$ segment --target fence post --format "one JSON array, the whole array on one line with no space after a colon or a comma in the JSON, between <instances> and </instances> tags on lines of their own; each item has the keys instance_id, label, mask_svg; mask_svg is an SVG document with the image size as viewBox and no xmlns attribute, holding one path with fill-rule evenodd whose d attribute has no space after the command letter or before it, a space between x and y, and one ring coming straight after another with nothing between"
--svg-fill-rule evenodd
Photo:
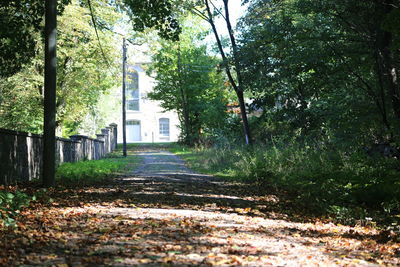
<instances>
[{"instance_id":1,"label":"fence post","mask_svg":"<svg viewBox=\"0 0 400 267\"><path fill-rule=\"evenodd\" d=\"M118 125L114 123L113 123L109 125L111 126L109 127L112 127L113 134L112 136L113 140L112 143L113 145L112 144L112 148L114 151L117 147L117 142L118 132L117 128L118 130Z\"/></svg>"},{"instance_id":2,"label":"fence post","mask_svg":"<svg viewBox=\"0 0 400 267\"><path fill-rule=\"evenodd\" d=\"M113 131L112 127L108 126L110 127L106 127L106 128L108 131L108 153L112 152L113 151L112 146L112 141L113 141L112 139Z\"/></svg>"},{"instance_id":3,"label":"fence post","mask_svg":"<svg viewBox=\"0 0 400 267\"><path fill-rule=\"evenodd\" d=\"M89 151L88 151L90 148L88 144L88 137L83 135L74 135L70 136L70 138L71 140L80 142L80 151L79 153L81 157L80 156L80 160L88 160L90 155Z\"/></svg>"},{"instance_id":4,"label":"fence post","mask_svg":"<svg viewBox=\"0 0 400 267\"><path fill-rule=\"evenodd\" d=\"M105 128L103 129L101 129L102 134L105 136L105 144L104 142L105 148L105 154L108 154L110 152L109 149L109 129Z\"/></svg>"},{"instance_id":5,"label":"fence post","mask_svg":"<svg viewBox=\"0 0 400 267\"><path fill-rule=\"evenodd\" d=\"M72 142L72 157L71 155L72 161L70 162L77 162L81 160L83 158L82 153L82 144L80 140L75 140L72 138L70 138Z\"/></svg>"},{"instance_id":6,"label":"fence post","mask_svg":"<svg viewBox=\"0 0 400 267\"><path fill-rule=\"evenodd\" d=\"M105 135L103 134L96 134L97 138L97 140L101 141L102 143L102 145L100 145L99 157L102 158L105 156Z\"/></svg>"}]
</instances>

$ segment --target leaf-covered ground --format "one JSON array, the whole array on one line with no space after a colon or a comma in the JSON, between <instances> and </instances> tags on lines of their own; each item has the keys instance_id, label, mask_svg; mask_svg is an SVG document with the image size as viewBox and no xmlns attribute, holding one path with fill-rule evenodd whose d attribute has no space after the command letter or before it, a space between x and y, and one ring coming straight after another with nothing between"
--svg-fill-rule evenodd
<instances>
[{"instance_id":1,"label":"leaf-covered ground","mask_svg":"<svg viewBox=\"0 0 400 267\"><path fill-rule=\"evenodd\" d=\"M389 234L367 226L343 226L316 219L293 215L284 199L276 195L261 194L259 189L251 185L229 183L215 178L194 173L187 169L179 158L167 152L153 151L141 151L143 165L124 177L116 177L113 182L99 186L53 190L49 194L53 202L37 201L23 211L16 228L1 231L0 266L8 266L178 266L326 266L339 265L353 266L400 265L400 244L390 239Z\"/></svg>"}]
</instances>

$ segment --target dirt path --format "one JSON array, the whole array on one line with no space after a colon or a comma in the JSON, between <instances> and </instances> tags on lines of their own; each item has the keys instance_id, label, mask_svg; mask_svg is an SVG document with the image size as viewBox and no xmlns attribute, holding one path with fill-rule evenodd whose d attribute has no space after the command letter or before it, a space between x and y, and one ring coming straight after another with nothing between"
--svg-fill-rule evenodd
<instances>
[{"instance_id":1,"label":"dirt path","mask_svg":"<svg viewBox=\"0 0 400 267\"><path fill-rule=\"evenodd\" d=\"M38 206L35 213L25 214L27 220L32 221L30 227L19 229L12 235L1 236L3 243L0 265L53 266L230 266L370 266L399 264L400 245L392 243L379 243L379 233L371 228L343 226L319 222L307 223L294 222L283 214L276 214L273 207L280 203L278 197L271 195L259 195L257 189L250 185L242 185L225 182L212 177L194 173L185 166L182 160L168 152L147 150L139 153L144 163L130 174L118 179L112 185L54 192L55 201L49 206Z\"/></svg>"}]
</instances>

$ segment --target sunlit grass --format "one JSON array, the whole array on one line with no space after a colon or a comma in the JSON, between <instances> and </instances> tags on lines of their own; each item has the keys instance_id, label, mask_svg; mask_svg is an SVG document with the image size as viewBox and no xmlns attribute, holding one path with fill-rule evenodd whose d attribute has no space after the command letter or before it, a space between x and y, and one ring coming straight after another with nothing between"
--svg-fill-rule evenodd
<instances>
[{"instance_id":1,"label":"sunlit grass","mask_svg":"<svg viewBox=\"0 0 400 267\"><path fill-rule=\"evenodd\" d=\"M111 178L131 171L137 168L140 163L140 158L129 153L128 157L123 157L122 152L119 149L107 155L106 158L100 160L82 161L74 163L65 163L59 166L56 173L57 184L64 185L89 185L104 182Z\"/></svg>"},{"instance_id":2,"label":"sunlit grass","mask_svg":"<svg viewBox=\"0 0 400 267\"><path fill-rule=\"evenodd\" d=\"M236 174L229 166L222 163L220 164L215 164L214 160L216 155L210 150L199 148L193 148L177 144L169 146L168 150L173 153L185 160L189 168L200 173L207 174L222 178L234 178Z\"/></svg>"},{"instance_id":3,"label":"sunlit grass","mask_svg":"<svg viewBox=\"0 0 400 267\"><path fill-rule=\"evenodd\" d=\"M399 172L399 163L397 159L383 158L370 158L361 152L347 153L339 151L320 151L310 148L305 148L293 146L245 148L241 147L229 148L191 148L177 145L169 149L187 161L189 167L198 172L235 180L253 183L260 188L265 188L266 191L277 190L286 194L297 207L304 207L308 212L332 217L344 223L353 223L370 217L374 220L380 220L385 224L389 223L397 227L400 208L398 197L400 190L398 182Z\"/></svg>"}]
</instances>

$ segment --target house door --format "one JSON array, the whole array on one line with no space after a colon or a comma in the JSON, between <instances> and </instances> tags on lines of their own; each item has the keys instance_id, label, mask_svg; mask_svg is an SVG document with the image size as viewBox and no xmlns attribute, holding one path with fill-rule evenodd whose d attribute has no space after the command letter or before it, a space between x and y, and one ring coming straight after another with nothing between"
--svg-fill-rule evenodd
<instances>
[{"instance_id":1,"label":"house door","mask_svg":"<svg viewBox=\"0 0 400 267\"><path fill-rule=\"evenodd\" d=\"M130 143L138 141L141 141L141 130L140 121L131 120L126 122L127 138L127 142Z\"/></svg>"}]
</instances>

